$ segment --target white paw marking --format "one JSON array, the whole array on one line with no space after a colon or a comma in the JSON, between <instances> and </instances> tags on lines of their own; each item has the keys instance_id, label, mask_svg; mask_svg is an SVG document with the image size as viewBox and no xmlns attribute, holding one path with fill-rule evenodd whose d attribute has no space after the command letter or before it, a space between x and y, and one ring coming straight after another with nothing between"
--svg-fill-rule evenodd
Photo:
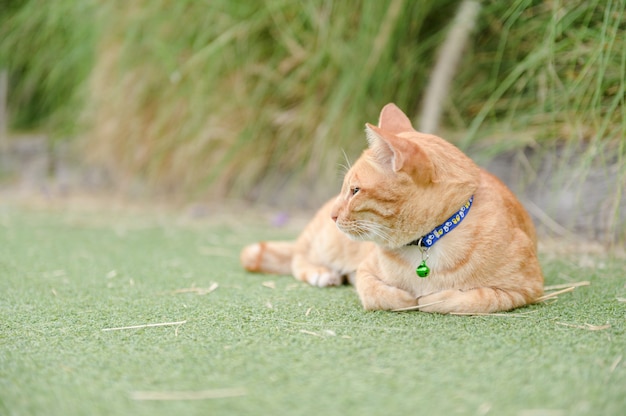
<instances>
[{"instance_id":1,"label":"white paw marking","mask_svg":"<svg viewBox=\"0 0 626 416\"><path fill-rule=\"evenodd\" d=\"M309 274L307 277L308 283L316 287L319 280L319 274L317 273L312 273L314 274Z\"/></svg>"},{"instance_id":2,"label":"white paw marking","mask_svg":"<svg viewBox=\"0 0 626 416\"><path fill-rule=\"evenodd\" d=\"M315 285L321 287L333 286L337 286L341 284L341 276L335 273L331 272L326 272L319 274L315 274L315 278L316 282Z\"/></svg>"}]
</instances>

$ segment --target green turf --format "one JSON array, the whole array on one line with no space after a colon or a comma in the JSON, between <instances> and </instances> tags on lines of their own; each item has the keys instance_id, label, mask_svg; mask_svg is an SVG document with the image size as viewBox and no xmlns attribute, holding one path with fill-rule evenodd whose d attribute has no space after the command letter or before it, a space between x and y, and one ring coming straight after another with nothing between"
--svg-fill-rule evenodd
<instances>
[{"instance_id":1,"label":"green turf","mask_svg":"<svg viewBox=\"0 0 626 416\"><path fill-rule=\"evenodd\" d=\"M237 254L240 246L262 236L286 237L290 232L264 227L246 227L250 219L186 222L167 215L100 214L30 211L0 204L0 414L31 415L207 415L214 414L409 415L489 414L494 415L622 415L626 406L626 304L617 300L626 296L625 262L604 258L580 267L577 259L543 260L548 285L590 279L592 285L561 296L557 303L536 305L519 310L522 316L457 317L414 313L363 312L352 288L317 289L285 277L249 275L239 268ZM222 392L222 388L242 395L235 397L207 398L200 400L139 400L138 392ZM186 320L182 325L102 332L104 328ZM209 288L214 282L220 286L208 295L175 292L190 287ZM606 329L594 331L562 325L611 325ZM273 280L275 289L261 284Z\"/></svg>"}]
</instances>

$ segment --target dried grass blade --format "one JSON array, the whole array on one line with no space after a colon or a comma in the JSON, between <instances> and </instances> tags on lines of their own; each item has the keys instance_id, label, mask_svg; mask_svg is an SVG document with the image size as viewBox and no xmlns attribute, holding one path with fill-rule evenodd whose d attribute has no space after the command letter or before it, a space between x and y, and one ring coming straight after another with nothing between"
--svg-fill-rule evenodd
<instances>
[{"instance_id":1,"label":"dried grass blade","mask_svg":"<svg viewBox=\"0 0 626 416\"><path fill-rule=\"evenodd\" d=\"M147 324L130 326L111 328L103 328L102 331L113 331L117 330L138 329L152 327L170 326L179 325L185 324L187 322L185 319L184 321L172 322L161 323Z\"/></svg>"},{"instance_id":2,"label":"dried grass blade","mask_svg":"<svg viewBox=\"0 0 626 416\"><path fill-rule=\"evenodd\" d=\"M444 300L440 301L432 302L431 303L419 305L403 308L393 309L392 312L396 312L409 311L418 310L422 308L445 302Z\"/></svg>"},{"instance_id":3,"label":"dried grass blade","mask_svg":"<svg viewBox=\"0 0 626 416\"><path fill-rule=\"evenodd\" d=\"M509 317L526 317L526 315L538 312L535 310L531 311L515 313L493 313L471 312L451 312L450 315L467 316L486 316Z\"/></svg>"},{"instance_id":4,"label":"dried grass blade","mask_svg":"<svg viewBox=\"0 0 626 416\"><path fill-rule=\"evenodd\" d=\"M588 281L581 281L581 282L562 284L561 284L546 286L544 288L545 291L561 289L565 288L574 287L588 286L592 283Z\"/></svg>"},{"instance_id":5,"label":"dried grass blade","mask_svg":"<svg viewBox=\"0 0 626 416\"><path fill-rule=\"evenodd\" d=\"M604 330L610 328L611 326L610 324L602 325L598 326L587 323L583 325L571 324L560 322L556 322L556 324L568 327L587 330L594 331Z\"/></svg>"},{"instance_id":6,"label":"dried grass blade","mask_svg":"<svg viewBox=\"0 0 626 416\"><path fill-rule=\"evenodd\" d=\"M305 334L314 336L321 337L321 335L315 332L302 329L298 332Z\"/></svg>"},{"instance_id":7,"label":"dried grass blade","mask_svg":"<svg viewBox=\"0 0 626 416\"><path fill-rule=\"evenodd\" d=\"M131 392L129 397L133 400L144 401L166 401L189 400L201 400L227 398L243 396L247 394L246 390L238 388L233 389L221 389L198 391L139 391Z\"/></svg>"},{"instance_id":8,"label":"dried grass blade","mask_svg":"<svg viewBox=\"0 0 626 416\"><path fill-rule=\"evenodd\" d=\"M188 288L178 289L173 292L174 294L187 293L196 293L199 295L205 295L210 293L216 290L219 286L219 284L215 282L211 284L209 288L200 288L194 287Z\"/></svg>"},{"instance_id":9,"label":"dried grass blade","mask_svg":"<svg viewBox=\"0 0 626 416\"><path fill-rule=\"evenodd\" d=\"M543 302L549 299L555 298L556 297L561 294L571 292L575 290L575 289L574 285L565 289L559 290L559 291L544 295L540 297L535 300L535 303Z\"/></svg>"},{"instance_id":10,"label":"dried grass blade","mask_svg":"<svg viewBox=\"0 0 626 416\"><path fill-rule=\"evenodd\" d=\"M276 289L276 283L273 281L266 281L261 283L262 286L271 289Z\"/></svg>"},{"instance_id":11,"label":"dried grass blade","mask_svg":"<svg viewBox=\"0 0 626 416\"><path fill-rule=\"evenodd\" d=\"M623 356L621 355L619 355L613 362L610 368L610 373L613 373L622 360Z\"/></svg>"}]
</instances>

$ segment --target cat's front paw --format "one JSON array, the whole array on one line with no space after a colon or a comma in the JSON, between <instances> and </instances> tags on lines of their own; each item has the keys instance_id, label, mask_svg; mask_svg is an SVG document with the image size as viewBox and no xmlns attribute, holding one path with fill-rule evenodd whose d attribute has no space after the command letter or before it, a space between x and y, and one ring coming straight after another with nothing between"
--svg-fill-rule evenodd
<instances>
[{"instance_id":1,"label":"cat's front paw","mask_svg":"<svg viewBox=\"0 0 626 416\"><path fill-rule=\"evenodd\" d=\"M318 269L320 270L311 271L307 272L306 277L306 281L310 284L314 286L323 287L334 286L338 286L342 284L342 276L338 273L330 270Z\"/></svg>"},{"instance_id":2,"label":"cat's front paw","mask_svg":"<svg viewBox=\"0 0 626 416\"><path fill-rule=\"evenodd\" d=\"M417 298L410 293L395 287L381 285L373 290L366 290L359 293L362 305L365 310L394 310L412 307L417 305Z\"/></svg>"}]
</instances>

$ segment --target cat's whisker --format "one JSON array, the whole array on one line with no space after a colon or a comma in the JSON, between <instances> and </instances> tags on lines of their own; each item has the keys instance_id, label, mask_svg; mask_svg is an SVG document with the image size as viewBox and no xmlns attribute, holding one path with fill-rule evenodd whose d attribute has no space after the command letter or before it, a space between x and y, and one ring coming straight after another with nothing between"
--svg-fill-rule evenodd
<instances>
[{"instance_id":1,"label":"cat's whisker","mask_svg":"<svg viewBox=\"0 0 626 416\"><path fill-rule=\"evenodd\" d=\"M365 229L371 233L381 238L384 242L391 243L391 229L381 224L365 220L357 220L358 224L360 227Z\"/></svg>"},{"instance_id":2,"label":"cat's whisker","mask_svg":"<svg viewBox=\"0 0 626 416\"><path fill-rule=\"evenodd\" d=\"M345 165L340 163L341 164L338 164L339 169L338 170L338 175L342 178L344 177L349 170L350 169L349 167Z\"/></svg>"},{"instance_id":3,"label":"cat's whisker","mask_svg":"<svg viewBox=\"0 0 626 416\"><path fill-rule=\"evenodd\" d=\"M347 170L351 169L352 167L348 157L344 149L341 149L346 163L348 169Z\"/></svg>"},{"instance_id":4,"label":"cat's whisker","mask_svg":"<svg viewBox=\"0 0 626 416\"><path fill-rule=\"evenodd\" d=\"M360 239L367 240L368 235L371 231L371 227L367 226L367 224L363 224L362 221L350 221L342 223L342 227L344 231L350 234L354 235Z\"/></svg>"},{"instance_id":5,"label":"cat's whisker","mask_svg":"<svg viewBox=\"0 0 626 416\"><path fill-rule=\"evenodd\" d=\"M380 237L385 242L391 244L393 235L399 232L411 235L418 235L417 231L398 228L392 228L376 222L367 220L355 220L344 224L344 228L346 232L356 234L359 238L366 239L368 233Z\"/></svg>"},{"instance_id":6,"label":"cat's whisker","mask_svg":"<svg viewBox=\"0 0 626 416\"><path fill-rule=\"evenodd\" d=\"M412 235L418 235L419 231L400 228L394 228L388 227L382 224L376 223L371 221L363 220L359 220L361 221L365 224L374 226L379 228L384 231L387 235L391 235L399 232Z\"/></svg>"},{"instance_id":7,"label":"cat's whisker","mask_svg":"<svg viewBox=\"0 0 626 416\"><path fill-rule=\"evenodd\" d=\"M373 221L360 219L361 220L355 220L344 223L344 228L348 231L354 231L358 229L362 231L366 231L370 232L382 238L387 242L391 242L390 241L391 236L399 232L412 235L417 235L418 231L399 228L392 228L379 223ZM363 233L359 233L362 235Z\"/></svg>"},{"instance_id":8,"label":"cat's whisker","mask_svg":"<svg viewBox=\"0 0 626 416\"><path fill-rule=\"evenodd\" d=\"M347 155L343 149L342 150L345 161L345 163L338 163L338 168L339 166L338 172L337 172L341 179L343 179L347 173L351 168L352 167Z\"/></svg>"},{"instance_id":9,"label":"cat's whisker","mask_svg":"<svg viewBox=\"0 0 626 416\"><path fill-rule=\"evenodd\" d=\"M361 223L365 226L369 228L377 231L384 234L384 235L389 236L394 231L393 229L382 224L371 221L364 220L360 220Z\"/></svg>"},{"instance_id":10,"label":"cat's whisker","mask_svg":"<svg viewBox=\"0 0 626 416\"><path fill-rule=\"evenodd\" d=\"M390 236L380 229L375 227L374 227L372 228L371 229L372 233L376 235L388 243L390 242Z\"/></svg>"}]
</instances>

